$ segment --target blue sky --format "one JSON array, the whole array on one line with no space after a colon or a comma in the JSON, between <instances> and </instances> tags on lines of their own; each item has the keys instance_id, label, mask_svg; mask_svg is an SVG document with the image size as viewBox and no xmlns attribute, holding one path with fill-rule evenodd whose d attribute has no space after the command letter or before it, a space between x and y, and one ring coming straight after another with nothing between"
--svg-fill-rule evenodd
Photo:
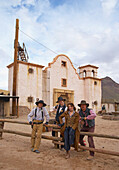
<instances>
[{"instance_id":1,"label":"blue sky","mask_svg":"<svg viewBox=\"0 0 119 170\"><path fill-rule=\"evenodd\" d=\"M99 66L99 77L109 76L119 83L119 19L119 0L53 0L6 0L4 1L0 0L0 14L1 18L0 23L0 35L1 39L0 44L0 88L7 89L8 83L8 71L6 65L10 64L13 60L14 54L14 48L15 22L16 18L19 18L20 29L38 41L54 51L58 54L64 53L70 57L76 68L79 66L87 64L93 64ZM19 41L22 45L23 41L26 45L29 56L30 57L29 62L31 62L47 66L48 62L51 62L56 55L56 54L41 46L30 39L21 32L19 32Z\"/></svg>"}]
</instances>

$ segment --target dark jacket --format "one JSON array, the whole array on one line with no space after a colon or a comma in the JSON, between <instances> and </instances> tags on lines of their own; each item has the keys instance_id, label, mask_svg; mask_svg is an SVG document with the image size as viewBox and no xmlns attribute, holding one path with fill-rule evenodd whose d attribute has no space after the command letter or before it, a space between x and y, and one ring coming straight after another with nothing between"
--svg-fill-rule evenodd
<instances>
[{"instance_id":1,"label":"dark jacket","mask_svg":"<svg viewBox=\"0 0 119 170\"><path fill-rule=\"evenodd\" d=\"M82 120L83 118L88 116L89 114L90 116L90 110L92 109L87 108L86 109L85 113L83 113L82 109L80 109L79 114L81 116ZM84 127L86 127L86 121L87 121L89 127L91 127L95 126L95 119L89 120L87 120L89 119L85 120Z\"/></svg>"},{"instance_id":2,"label":"dark jacket","mask_svg":"<svg viewBox=\"0 0 119 170\"><path fill-rule=\"evenodd\" d=\"M59 119L60 115L62 115L65 111L66 106L65 104L60 112L59 111L61 107L59 104L56 114L56 117L55 118L57 123L59 123Z\"/></svg>"}]
</instances>

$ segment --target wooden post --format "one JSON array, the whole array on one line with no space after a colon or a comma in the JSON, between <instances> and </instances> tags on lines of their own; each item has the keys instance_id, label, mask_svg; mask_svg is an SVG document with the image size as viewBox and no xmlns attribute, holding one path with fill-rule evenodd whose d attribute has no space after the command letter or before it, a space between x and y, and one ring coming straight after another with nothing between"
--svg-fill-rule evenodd
<instances>
[{"instance_id":1,"label":"wooden post","mask_svg":"<svg viewBox=\"0 0 119 170\"><path fill-rule=\"evenodd\" d=\"M16 96L17 82L17 62L18 48L18 39L19 25L19 19L16 19L16 28L15 35L14 50L14 60L13 75L13 86L12 95L15 96ZM12 114L13 116L16 115L16 100L14 97L12 100Z\"/></svg>"},{"instance_id":2,"label":"wooden post","mask_svg":"<svg viewBox=\"0 0 119 170\"><path fill-rule=\"evenodd\" d=\"M55 149L57 149L59 145L54 143L54 141L52 141L54 144ZM55 137L58 137L58 133L59 132L55 131Z\"/></svg>"},{"instance_id":3,"label":"wooden post","mask_svg":"<svg viewBox=\"0 0 119 170\"><path fill-rule=\"evenodd\" d=\"M17 117L19 117L19 98L17 98Z\"/></svg>"},{"instance_id":4,"label":"wooden post","mask_svg":"<svg viewBox=\"0 0 119 170\"><path fill-rule=\"evenodd\" d=\"M4 122L0 122L0 129L2 129L3 131L4 126ZM2 139L2 136L3 132L0 132L0 139Z\"/></svg>"}]
</instances>

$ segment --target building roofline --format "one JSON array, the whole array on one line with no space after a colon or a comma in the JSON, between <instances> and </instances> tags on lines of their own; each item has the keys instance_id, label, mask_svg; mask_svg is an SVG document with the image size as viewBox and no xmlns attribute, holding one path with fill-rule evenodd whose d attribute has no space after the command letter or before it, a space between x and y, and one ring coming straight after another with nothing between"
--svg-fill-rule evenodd
<instances>
[{"instance_id":1,"label":"building roofline","mask_svg":"<svg viewBox=\"0 0 119 170\"><path fill-rule=\"evenodd\" d=\"M86 65L78 67L80 69L87 67L90 67L98 69L99 67L93 65L87 64L89 65Z\"/></svg>"},{"instance_id":2,"label":"building roofline","mask_svg":"<svg viewBox=\"0 0 119 170\"><path fill-rule=\"evenodd\" d=\"M84 79L82 80L87 79L92 79L101 81L102 79L101 78L91 77L84 77L79 79Z\"/></svg>"},{"instance_id":3,"label":"building roofline","mask_svg":"<svg viewBox=\"0 0 119 170\"><path fill-rule=\"evenodd\" d=\"M54 58L52 62L48 63L48 67L46 67L44 71L45 71L49 68L51 68L51 65L54 64L59 57L62 56L66 57L70 62L72 66L75 71L75 72L80 80L80 77L78 73L77 72L77 71L73 65L72 61L70 59L67 55L63 54L60 54L58 55Z\"/></svg>"},{"instance_id":4,"label":"building roofline","mask_svg":"<svg viewBox=\"0 0 119 170\"><path fill-rule=\"evenodd\" d=\"M45 66L40 65L32 63L21 61L18 60L17 63L23 64L31 66L39 67L40 68L44 68ZM10 64L6 67L9 68L13 66L15 64L13 63Z\"/></svg>"}]
</instances>

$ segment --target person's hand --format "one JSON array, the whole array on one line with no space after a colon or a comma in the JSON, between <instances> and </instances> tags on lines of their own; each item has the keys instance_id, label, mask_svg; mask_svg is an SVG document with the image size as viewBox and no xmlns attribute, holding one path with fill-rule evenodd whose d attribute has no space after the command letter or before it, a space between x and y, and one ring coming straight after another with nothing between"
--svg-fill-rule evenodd
<instances>
[{"instance_id":1,"label":"person's hand","mask_svg":"<svg viewBox=\"0 0 119 170\"><path fill-rule=\"evenodd\" d=\"M31 125L33 125L33 122L31 121L28 123Z\"/></svg>"},{"instance_id":2,"label":"person's hand","mask_svg":"<svg viewBox=\"0 0 119 170\"><path fill-rule=\"evenodd\" d=\"M88 119L86 118L88 117L84 117L84 120Z\"/></svg>"},{"instance_id":3,"label":"person's hand","mask_svg":"<svg viewBox=\"0 0 119 170\"><path fill-rule=\"evenodd\" d=\"M79 117L79 120L81 120L81 117Z\"/></svg>"},{"instance_id":4,"label":"person's hand","mask_svg":"<svg viewBox=\"0 0 119 170\"><path fill-rule=\"evenodd\" d=\"M45 124L47 127L48 123L48 122L46 122Z\"/></svg>"},{"instance_id":5,"label":"person's hand","mask_svg":"<svg viewBox=\"0 0 119 170\"><path fill-rule=\"evenodd\" d=\"M58 128L61 128L61 124L58 124Z\"/></svg>"},{"instance_id":6,"label":"person's hand","mask_svg":"<svg viewBox=\"0 0 119 170\"><path fill-rule=\"evenodd\" d=\"M58 124L59 128L61 128L64 124L63 122L62 124Z\"/></svg>"}]
</instances>

